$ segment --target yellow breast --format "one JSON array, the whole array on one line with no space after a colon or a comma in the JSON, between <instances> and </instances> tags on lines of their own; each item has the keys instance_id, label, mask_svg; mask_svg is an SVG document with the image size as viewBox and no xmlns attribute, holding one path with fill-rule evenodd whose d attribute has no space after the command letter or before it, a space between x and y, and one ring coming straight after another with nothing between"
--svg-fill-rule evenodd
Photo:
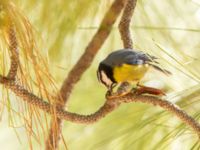
<instances>
[{"instance_id":1,"label":"yellow breast","mask_svg":"<svg viewBox=\"0 0 200 150\"><path fill-rule=\"evenodd\" d=\"M114 78L119 84L119 82L132 81L139 81L145 74L149 68L149 65L148 64L138 65L133 65L123 64L122 66L116 67L114 68L113 73Z\"/></svg>"}]
</instances>

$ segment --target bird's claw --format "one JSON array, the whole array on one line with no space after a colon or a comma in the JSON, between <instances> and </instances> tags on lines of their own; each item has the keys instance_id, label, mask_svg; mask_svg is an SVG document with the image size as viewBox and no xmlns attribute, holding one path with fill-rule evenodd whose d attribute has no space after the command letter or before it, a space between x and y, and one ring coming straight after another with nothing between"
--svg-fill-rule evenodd
<instances>
[{"instance_id":1,"label":"bird's claw","mask_svg":"<svg viewBox=\"0 0 200 150\"><path fill-rule=\"evenodd\" d=\"M114 92L107 91L106 95L106 99L115 99L126 95L131 92L129 91L118 92L112 93Z\"/></svg>"}]
</instances>

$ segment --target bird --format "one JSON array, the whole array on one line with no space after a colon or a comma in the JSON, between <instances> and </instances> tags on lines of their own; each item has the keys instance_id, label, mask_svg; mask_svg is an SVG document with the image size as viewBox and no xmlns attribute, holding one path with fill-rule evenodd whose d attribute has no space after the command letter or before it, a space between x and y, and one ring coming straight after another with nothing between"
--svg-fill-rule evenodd
<instances>
[{"instance_id":1,"label":"bird","mask_svg":"<svg viewBox=\"0 0 200 150\"><path fill-rule=\"evenodd\" d=\"M112 93L113 88L117 85L125 82L132 83L134 82L141 87L140 92L141 93L145 93L145 92L153 94L162 94L164 95L162 91L158 89L153 88L140 85L139 83L140 81L151 67L167 75L171 75L171 72L159 66L158 58L142 51L141 51L134 49L120 49L112 52L103 60L100 62L97 71L97 77L99 81L107 87L109 93Z\"/></svg>"}]
</instances>

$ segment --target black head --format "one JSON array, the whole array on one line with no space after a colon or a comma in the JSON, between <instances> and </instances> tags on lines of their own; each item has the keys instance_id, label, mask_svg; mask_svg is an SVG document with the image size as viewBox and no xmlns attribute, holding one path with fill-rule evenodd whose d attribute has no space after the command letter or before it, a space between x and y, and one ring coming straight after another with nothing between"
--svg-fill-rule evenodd
<instances>
[{"instance_id":1,"label":"black head","mask_svg":"<svg viewBox=\"0 0 200 150\"><path fill-rule=\"evenodd\" d=\"M101 63L100 64L98 68L97 73L98 80L102 83L108 88L110 88L114 82L115 83L117 82L114 80L113 73L113 68L105 64Z\"/></svg>"}]
</instances>

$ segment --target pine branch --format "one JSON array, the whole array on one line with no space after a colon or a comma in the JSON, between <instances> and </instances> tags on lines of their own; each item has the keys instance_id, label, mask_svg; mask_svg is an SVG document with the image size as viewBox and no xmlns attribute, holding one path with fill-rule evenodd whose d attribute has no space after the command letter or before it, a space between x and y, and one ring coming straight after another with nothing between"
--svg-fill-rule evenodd
<instances>
[{"instance_id":1,"label":"pine branch","mask_svg":"<svg viewBox=\"0 0 200 150\"><path fill-rule=\"evenodd\" d=\"M62 86L60 90L59 96L59 100L56 105L62 107L63 109L67 102L75 84L79 81L82 75L90 66L95 56L107 38L110 33L112 29L112 27L120 13L124 5L125 1L126 0L115 0L114 2L104 17L99 28L86 48L84 53L80 58L79 60L69 73ZM46 142L46 150L53 149L57 149L59 140L60 138L61 126L62 122L58 117L56 120L55 116L52 116L52 118L50 130L48 138Z\"/></svg>"},{"instance_id":2,"label":"pine branch","mask_svg":"<svg viewBox=\"0 0 200 150\"><path fill-rule=\"evenodd\" d=\"M131 33L130 28L131 20L136 6L137 0L126 0L126 3L124 11L120 22L118 27L120 32L121 38L123 42L124 48L132 49L133 47L133 41L131 37ZM117 91L117 93L123 93L123 91L126 91L126 86L127 88L130 84L127 82L125 82L121 84Z\"/></svg>"},{"instance_id":3,"label":"pine branch","mask_svg":"<svg viewBox=\"0 0 200 150\"><path fill-rule=\"evenodd\" d=\"M119 25L119 29L124 46L124 48L128 48L131 49L133 48L133 44L131 36L130 25L132 16L136 6L137 0L127 0L126 4L121 20Z\"/></svg>"},{"instance_id":4,"label":"pine branch","mask_svg":"<svg viewBox=\"0 0 200 150\"><path fill-rule=\"evenodd\" d=\"M187 125L191 127L200 138L200 124L196 121L184 111L174 104L166 100L161 99L153 96L137 95L130 93L124 96L113 99L107 99L104 104L95 112L91 114L87 115L83 115L66 111L63 109L67 101L74 86L80 79L82 75L92 62L92 61L111 31L112 26L116 20L125 3L125 0L116 0L108 12L105 16L99 29L87 47L84 53L74 67L70 72L68 76L63 83L58 97L58 101L56 105L53 105L39 97L30 92L16 82L15 79L19 62L17 47L17 41L14 28L9 29L9 48L11 52L11 64L9 72L6 77L0 75L0 83L4 85L8 89L15 93L15 95L19 97L27 103L35 106L48 113L52 115L51 127L49 132L49 136L46 145L46 149L56 149L58 146L59 139L62 128L62 120L70 121L75 123L79 123L88 124L94 123L103 118L110 113L119 107L122 103L139 102L155 105L153 106L159 106L175 115ZM132 15L136 4L136 0L128 0L119 26L120 31L123 42L125 48L132 48L132 42L130 33L129 28Z\"/></svg>"},{"instance_id":5,"label":"pine branch","mask_svg":"<svg viewBox=\"0 0 200 150\"><path fill-rule=\"evenodd\" d=\"M17 73L19 62L18 46L17 41L15 30L13 26L10 26L8 31L9 43L9 48L11 52L11 58L10 56L11 62L11 64L9 72L7 76L9 78L13 80L15 80Z\"/></svg>"},{"instance_id":6,"label":"pine branch","mask_svg":"<svg viewBox=\"0 0 200 150\"><path fill-rule=\"evenodd\" d=\"M79 60L69 73L67 77L63 83L62 88L61 86L60 92L61 98L65 101L67 101L70 94L74 86L80 79L82 75L86 70L88 68L89 68L95 56L103 44L105 42L111 31L113 26L123 7L125 2L125 0L115 0L111 7L105 15L104 19L102 21L100 26L98 30L86 48L84 53L80 58Z\"/></svg>"},{"instance_id":7,"label":"pine branch","mask_svg":"<svg viewBox=\"0 0 200 150\"><path fill-rule=\"evenodd\" d=\"M94 123L103 118L110 113L119 107L121 103L140 102L150 104L155 106L159 106L165 110L170 112L176 116L187 125L191 127L200 138L200 125L195 119L188 115L185 111L181 110L178 106L174 104L169 101L158 98L159 97L140 95L135 95L135 93L130 93L124 96L116 98L117 99L107 99L102 107L101 107L94 113L87 115L83 115L66 111L59 107L56 107L41 99L26 90L15 82L13 81L9 81L9 79L4 79L4 81L0 80L0 83L3 83L7 88L11 90L18 96L28 103L37 107L50 114L56 114L57 117L64 120L76 123L89 124Z\"/></svg>"},{"instance_id":8,"label":"pine branch","mask_svg":"<svg viewBox=\"0 0 200 150\"><path fill-rule=\"evenodd\" d=\"M0 75L0 80L9 79L14 81L16 78L18 68L19 64L19 60L18 47L16 35L14 27L11 24L8 28L7 34L8 34L9 49L11 53L10 59L11 61L10 69L9 70L9 74L8 72L7 76Z\"/></svg>"}]
</instances>

